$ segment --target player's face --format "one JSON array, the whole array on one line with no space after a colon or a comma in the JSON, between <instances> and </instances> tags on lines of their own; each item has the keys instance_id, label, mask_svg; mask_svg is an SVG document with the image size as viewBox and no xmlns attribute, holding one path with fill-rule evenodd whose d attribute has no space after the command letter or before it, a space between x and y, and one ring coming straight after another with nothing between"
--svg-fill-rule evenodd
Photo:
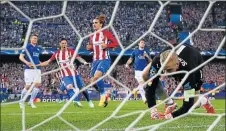
<instances>
[{"instance_id":1,"label":"player's face","mask_svg":"<svg viewBox=\"0 0 226 131\"><path fill-rule=\"evenodd\" d=\"M178 64L179 66L178 61L177 59L170 59L166 65L164 69L165 74L166 73L169 73L176 72L178 68Z\"/></svg>"},{"instance_id":2,"label":"player's face","mask_svg":"<svg viewBox=\"0 0 226 131\"><path fill-rule=\"evenodd\" d=\"M94 19L93 22L93 26L94 30L98 30L101 29L102 25L98 19Z\"/></svg>"},{"instance_id":3,"label":"player's face","mask_svg":"<svg viewBox=\"0 0 226 131\"><path fill-rule=\"evenodd\" d=\"M145 44L143 40L142 39L139 43L139 47L142 48L144 48Z\"/></svg>"},{"instance_id":4,"label":"player's face","mask_svg":"<svg viewBox=\"0 0 226 131\"><path fill-rule=\"evenodd\" d=\"M37 36L32 36L30 40L32 44L37 44L38 38Z\"/></svg>"},{"instance_id":5,"label":"player's face","mask_svg":"<svg viewBox=\"0 0 226 131\"><path fill-rule=\"evenodd\" d=\"M66 49L67 47L67 41L66 40L62 40L60 43L61 50L62 49Z\"/></svg>"}]
</instances>

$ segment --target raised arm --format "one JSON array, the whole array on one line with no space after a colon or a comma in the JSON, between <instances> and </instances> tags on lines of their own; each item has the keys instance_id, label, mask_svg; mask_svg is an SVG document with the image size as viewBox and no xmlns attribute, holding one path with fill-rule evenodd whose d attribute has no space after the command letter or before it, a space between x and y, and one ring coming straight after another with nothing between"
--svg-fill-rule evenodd
<instances>
[{"instance_id":1,"label":"raised arm","mask_svg":"<svg viewBox=\"0 0 226 131\"><path fill-rule=\"evenodd\" d=\"M145 55L146 59L147 57L148 63L152 62L152 60L149 54L145 51L144 57Z\"/></svg>"}]
</instances>

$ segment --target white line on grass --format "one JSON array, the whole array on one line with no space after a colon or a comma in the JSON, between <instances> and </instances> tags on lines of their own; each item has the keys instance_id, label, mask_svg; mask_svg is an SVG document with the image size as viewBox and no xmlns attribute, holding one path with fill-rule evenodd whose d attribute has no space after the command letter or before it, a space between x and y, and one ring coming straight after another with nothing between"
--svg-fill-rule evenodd
<instances>
[{"instance_id":1,"label":"white line on grass","mask_svg":"<svg viewBox=\"0 0 226 131\"><path fill-rule=\"evenodd\" d=\"M77 111L73 112L64 112L61 114L81 114L88 113L86 114L93 113L110 113L113 111L97 111L93 110L95 111L87 111L83 112L85 111L75 112ZM58 112L47 112L43 113L26 113L26 115L46 115L55 114ZM21 115L21 113L13 113L3 114L2 112L1 116L14 116ZM127 111L121 111L119 112L130 113Z\"/></svg>"}]
</instances>

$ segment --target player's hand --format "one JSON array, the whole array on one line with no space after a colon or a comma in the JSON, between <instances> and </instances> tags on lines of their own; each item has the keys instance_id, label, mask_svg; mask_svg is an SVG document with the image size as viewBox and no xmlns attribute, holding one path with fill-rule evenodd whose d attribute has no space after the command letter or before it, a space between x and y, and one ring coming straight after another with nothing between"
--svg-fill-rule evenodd
<instances>
[{"instance_id":1,"label":"player's hand","mask_svg":"<svg viewBox=\"0 0 226 131\"><path fill-rule=\"evenodd\" d=\"M86 49L88 50L92 50L92 45L88 44L87 46L86 44Z\"/></svg>"},{"instance_id":2,"label":"player's hand","mask_svg":"<svg viewBox=\"0 0 226 131\"><path fill-rule=\"evenodd\" d=\"M34 68L34 66L31 62L28 62L25 64L31 68Z\"/></svg>"},{"instance_id":3,"label":"player's hand","mask_svg":"<svg viewBox=\"0 0 226 131\"><path fill-rule=\"evenodd\" d=\"M107 44L105 44L104 41L101 45L102 49L106 49L107 48Z\"/></svg>"},{"instance_id":4,"label":"player's hand","mask_svg":"<svg viewBox=\"0 0 226 131\"><path fill-rule=\"evenodd\" d=\"M149 57L147 53L145 51L144 56L148 58Z\"/></svg>"}]
</instances>

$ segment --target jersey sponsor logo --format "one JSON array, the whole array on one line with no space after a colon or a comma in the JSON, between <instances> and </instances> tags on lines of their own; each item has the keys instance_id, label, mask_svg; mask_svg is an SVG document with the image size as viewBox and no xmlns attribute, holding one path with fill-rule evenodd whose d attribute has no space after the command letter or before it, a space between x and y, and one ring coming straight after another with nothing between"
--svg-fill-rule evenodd
<instances>
[{"instance_id":1,"label":"jersey sponsor logo","mask_svg":"<svg viewBox=\"0 0 226 131\"><path fill-rule=\"evenodd\" d=\"M38 57L39 55L39 53L35 52L33 52L33 56Z\"/></svg>"},{"instance_id":2,"label":"jersey sponsor logo","mask_svg":"<svg viewBox=\"0 0 226 131\"><path fill-rule=\"evenodd\" d=\"M181 58L179 58L179 60L182 65L183 66L187 66L187 62Z\"/></svg>"},{"instance_id":3,"label":"jersey sponsor logo","mask_svg":"<svg viewBox=\"0 0 226 131\"><path fill-rule=\"evenodd\" d=\"M139 59L145 59L145 56L140 54L138 56Z\"/></svg>"},{"instance_id":4,"label":"jersey sponsor logo","mask_svg":"<svg viewBox=\"0 0 226 131\"><path fill-rule=\"evenodd\" d=\"M59 63L64 64L65 63L69 63L70 62L69 58L68 60L59 60Z\"/></svg>"}]
</instances>

